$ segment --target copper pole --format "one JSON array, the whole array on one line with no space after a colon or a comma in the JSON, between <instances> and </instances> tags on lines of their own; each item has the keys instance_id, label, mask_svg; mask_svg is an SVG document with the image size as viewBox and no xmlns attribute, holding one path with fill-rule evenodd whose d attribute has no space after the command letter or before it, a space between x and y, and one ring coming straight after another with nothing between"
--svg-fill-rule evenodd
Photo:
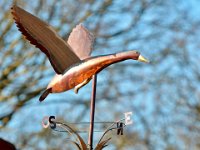
<instances>
[{"instance_id":1,"label":"copper pole","mask_svg":"<svg viewBox=\"0 0 200 150\"><path fill-rule=\"evenodd\" d=\"M93 150L93 139L94 123L95 107L96 91L96 84L97 80L97 76L96 74L91 78L93 78L92 89L91 101L90 108L90 124L89 135L88 140L89 150Z\"/></svg>"}]
</instances>

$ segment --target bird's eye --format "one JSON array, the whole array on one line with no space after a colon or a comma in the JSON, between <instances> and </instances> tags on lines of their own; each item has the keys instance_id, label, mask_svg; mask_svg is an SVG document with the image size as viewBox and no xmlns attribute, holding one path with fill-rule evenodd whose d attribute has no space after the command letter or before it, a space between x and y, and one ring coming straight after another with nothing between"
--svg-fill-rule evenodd
<instances>
[{"instance_id":1,"label":"bird's eye","mask_svg":"<svg viewBox=\"0 0 200 150\"><path fill-rule=\"evenodd\" d=\"M136 54L140 54L137 50L136 53Z\"/></svg>"}]
</instances>

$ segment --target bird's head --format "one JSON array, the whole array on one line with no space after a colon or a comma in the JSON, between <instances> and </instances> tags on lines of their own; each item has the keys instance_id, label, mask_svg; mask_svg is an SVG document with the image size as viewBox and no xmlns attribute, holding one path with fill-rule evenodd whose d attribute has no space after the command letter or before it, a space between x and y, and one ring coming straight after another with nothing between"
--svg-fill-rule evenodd
<instances>
[{"instance_id":1,"label":"bird's head","mask_svg":"<svg viewBox=\"0 0 200 150\"><path fill-rule=\"evenodd\" d=\"M150 61L141 55L140 52L139 52L135 50L130 50L132 51L128 51L120 53L119 55L123 57L130 58L134 60L136 60L142 62L149 63Z\"/></svg>"}]
</instances>

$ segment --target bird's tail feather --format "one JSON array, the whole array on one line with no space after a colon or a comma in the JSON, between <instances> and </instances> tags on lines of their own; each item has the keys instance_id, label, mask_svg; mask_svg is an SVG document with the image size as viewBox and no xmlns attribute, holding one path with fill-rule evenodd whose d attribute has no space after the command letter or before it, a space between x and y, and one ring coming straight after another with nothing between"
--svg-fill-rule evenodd
<instances>
[{"instance_id":1,"label":"bird's tail feather","mask_svg":"<svg viewBox=\"0 0 200 150\"><path fill-rule=\"evenodd\" d=\"M51 94L52 88L47 88L49 89L46 89L40 97L39 100L41 102L47 97L50 92Z\"/></svg>"}]
</instances>

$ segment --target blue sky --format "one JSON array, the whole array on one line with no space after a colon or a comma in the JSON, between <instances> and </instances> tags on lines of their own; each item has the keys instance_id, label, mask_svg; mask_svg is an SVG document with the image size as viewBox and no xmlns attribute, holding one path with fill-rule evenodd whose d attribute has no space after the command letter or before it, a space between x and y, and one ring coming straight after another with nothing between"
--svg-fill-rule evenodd
<instances>
[{"instance_id":1,"label":"blue sky","mask_svg":"<svg viewBox=\"0 0 200 150\"><path fill-rule=\"evenodd\" d=\"M114 120L122 117L125 111L133 111L135 124L127 128L127 131L134 131L140 135L142 140L146 136L147 130L143 123L143 119L150 128L151 136L151 142L157 145L157 149L165 147L166 143L158 136L160 132L165 132L161 129L166 127L166 133L170 135L169 142L174 143L173 141L179 139L174 131L180 123L187 124L188 112L187 108L182 108L184 113L178 108L176 108L176 102L179 103L182 97L174 94L180 90L180 84L186 90L182 93L187 95L189 103L198 103L198 98L197 94L199 89L199 83L194 74L194 67L198 71L198 64L199 57L198 46L199 38L197 38L199 31L199 27L194 29L194 33L184 34L182 30L190 29L193 24L200 21L200 1L195 0L179 1L181 0L164 2L163 7L157 6L151 8L144 16L144 22L140 23L129 31L124 34L109 39L108 46L101 47L99 43L105 39L97 37L98 44L93 55L106 54L123 50L135 49L139 49L143 55L150 59L152 63L147 65L131 61L123 62L119 64L126 67L122 69L118 68L117 64L112 66L101 72L98 76L97 103L96 112L96 121L107 120ZM36 132L42 130L41 121L44 116L54 115L57 116L65 116L66 121L74 122L76 117L83 113L84 108L81 104L74 109L70 108L72 104L64 102L63 98L74 103L81 99L87 103L90 97L91 83L79 91L81 92L78 95L74 94L72 90L58 95L50 95L44 103L40 104L37 98L31 100L28 106L22 109L15 114L13 120L8 126L0 135L14 142L17 137L13 133L28 132ZM115 32L130 25L131 14L113 12L119 10L119 6L123 7L128 6L128 0L125 5L125 2L120 0L115 2L114 6L110 8L111 11L105 16L104 23L105 27L111 21L108 19L113 19L117 22L111 27L102 31L101 34ZM160 28L148 23L152 20L158 20L159 25L167 24L171 22L176 18L184 16L185 11L190 22L185 22L188 20L181 17L182 21L177 21L177 25L181 32L176 32L176 38L184 36L190 37L187 41L187 49L190 53L190 62L183 67L180 67L185 58L182 55L184 51L182 48L177 49L176 43L173 43L175 31L164 28ZM116 95L114 88L120 89L121 97L119 96L114 102L103 98L105 90L109 81L117 83L107 91L108 97L112 97L112 95ZM158 32L161 36L155 38L136 40L133 39L133 35L140 37ZM160 60L160 53L168 46L172 51L162 60ZM188 86L196 87L194 93L187 92ZM182 140L178 140L180 144L177 144L179 149L184 149L184 145ZM50 78L44 78L41 85L47 85ZM51 21L53 26L58 26L59 22L59 18L56 18L57 21ZM82 121L89 121L89 111L88 111ZM61 34L69 28L65 27L60 30ZM124 46L125 39L131 40L128 44ZM53 75L53 69L49 69L47 72ZM127 96L126 94L132 90L134 94ZM143 90L143 94L137 94L138 90ZM12 134L4 135L9 129ZM15 32L15 36L21 36L19 32ZM20 50L20 45L14 49ZM45 14L42 13L40 17L45 17ZM180 133L186 134L187 132L184 131ZM28 5L29 9L33 5ZM34 50L31 45L29 45L32 50ZM178 55L173 55L175 51ZM153 62L161 61L157 64ZM15 25L12 30L16 29ZM189 85L187 80L189 78ZM180 130L185 130L181 128Z\"/></svg>"}]
</instances>

